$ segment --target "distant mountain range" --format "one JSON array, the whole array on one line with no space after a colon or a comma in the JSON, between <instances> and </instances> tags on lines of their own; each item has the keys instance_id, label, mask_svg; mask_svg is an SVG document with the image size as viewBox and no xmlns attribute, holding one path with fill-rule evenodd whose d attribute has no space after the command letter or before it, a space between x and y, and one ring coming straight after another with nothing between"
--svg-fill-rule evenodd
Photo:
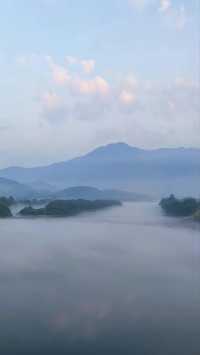
<instances>
[{"instance_id":1,"label":"distant mountain range","mask_svg":"<svg viewBox=\"0 0 200 355\"><path fill-rule=\"evenodd\" d=\"M34 187L40 185L44 191L47 186L47 190L60 189L64 189L71 186L96 186L101 189L118 189L134 191L138 193L154 195L162 195L172 193L188 195L196 195L200 193L200 149L188 149L184 148L147 150L135 148L124 143L117 143L100 147L85 155L74 159L46 166L30 168L12 167L0 170L0 176L7 179L12 179L23 184L28 184Z\"/></svg>"},{"instance_id":2,"label":"distant mountain range","mask_svg":"<svg viewBox=\"0 0 200 355\"><path fill-rule=\"evenodd\" d=\"M4 196L7 197L12 196L18 199L31 198L34 196L36 196L36 192L29 186L26 185L9 179L1 178L0 179L0 196Z\"/></svg>"},{"instance_id":3,"label":"distant mountain range","mask_svg":"<svg viewBox=\"0 0 200 355\"><path fill-rule=\"evenodd\" d=\"M57 191L46 189L39 188L38 190L34 189L28 185L22 184L10 179L0 178L0 197L9 197L11 196L18 200L26 200L39 199L43 198L48 200L61 199L71 200L72 199L82 199L94 201L95 200L109 200L132 201L145 201L152 200L146 195L132 192L117 190L101 190L93 187L85 186L76 186Z\"/></svg>"},{"instance_id":4,"label":"distant mountain range","mask_svg":"<svg viewBox=\"0 0 200 355\"><path fill-rule=\"evenodd\" d=\"M52 195L53 198L58 199L65 199L69 200L74 199L98 200L106 200L106 199L110 200L131 201L146 201L150 199L147 195L132 192L117 190L101 190L93 187L81 186L75 186L77 187L66 188L68 189L61 190Z\"/></svg>"}]
</instances>

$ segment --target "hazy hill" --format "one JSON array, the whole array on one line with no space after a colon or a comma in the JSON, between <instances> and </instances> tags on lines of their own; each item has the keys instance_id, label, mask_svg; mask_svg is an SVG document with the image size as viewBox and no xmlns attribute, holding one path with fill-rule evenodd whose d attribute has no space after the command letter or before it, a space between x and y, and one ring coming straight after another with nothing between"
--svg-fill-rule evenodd
<instances>
[{"instance_id":1,"label":"hazy hill","mask_svg":"<svg viewBox=\"0 0 200 355\"><path fill-rule=\"evenodd\" d=\"M80 199L74 200L55 200L48 203L45 207L37 209L33 208L29 206L22 209L19 213L24 216L45 216L64 217L73 216L85 212L91 212L110 207L121 206L121 202L116 200L95 200L95 201Z\"/></svg>"},{"instance_id":2,"label":"hazy hill","mask_svg":"<svg viewBox=\"0 0 200 355\"><path fill-rule=\"evenodd\" d=\"M0 196L4 196L7 197L12 196L15 198L28 198L32 197L36 194L34 190L30 187L24 184L22 184L12 180L3 178L0 177Z\"/></svg>"},{"instance_id":3,"label":"hazy hill","mask_svg":"<svg viewBox=\"0 0 200 355\"><path fill-rule=\"evenodd\" d=\"M170 149L145 150L136 148L123 143L116 143L101 147L83 156L70 160L42 167L28 168L13 167L6 169L0 170L0 176L26 183L33 183L38 180L55 186L60 189L75 185L97 186L102 189L121 189L150 194L161 194L172 193L188 195L199 193L200 169L200 149L188 149L184 148Z\"/></svg>"},{"instance_id":4,"label":"hazy hill","mask_svg":"<svg viewBox=\"0 0 200 355\"><path fill-rule=\"evenodd\" d=\"M55 198L66 199L68 200L73 199L100 200L106 200L106 199L110 200L131 201L145 201L150 200L148 196L142 194L125 191L119 190L101 190L93 187L83 186L77 186L75 187L71 187L57 192L53 195Z\"/></svg>"}]
</instances>

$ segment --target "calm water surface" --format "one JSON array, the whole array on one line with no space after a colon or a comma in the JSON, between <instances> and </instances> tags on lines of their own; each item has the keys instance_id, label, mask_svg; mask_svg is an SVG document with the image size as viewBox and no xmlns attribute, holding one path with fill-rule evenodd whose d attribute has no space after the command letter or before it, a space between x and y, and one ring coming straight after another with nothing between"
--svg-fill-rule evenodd
<instances>
[{"instance_id":1,"label":"calm water surface","mask_svg":"<svg viewBox=\"0 0 200 355\"><path fill-rule=\"evenodd\" d=\"M27 219L17 218L9 220L0 220L0 355L12 354L43 354L124 355L200 355L200 226L164 217L155 203L131 203L99 212L66 219Z\"/></svg>"}]
</instances>

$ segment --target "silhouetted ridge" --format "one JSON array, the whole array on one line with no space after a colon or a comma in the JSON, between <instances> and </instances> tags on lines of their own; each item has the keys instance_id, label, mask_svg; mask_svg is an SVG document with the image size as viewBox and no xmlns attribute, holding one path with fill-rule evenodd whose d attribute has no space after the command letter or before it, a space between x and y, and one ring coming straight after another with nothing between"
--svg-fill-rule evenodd
<instances>
[{"instance_id":1,"label":"silhouetted ridge","mask_svg":"<svg viewBox=\"0 0 200 355\"><path fill-rule=\"evenodd\" d=\"M136 148L124 143L115 143L100 147L84 155L77 158L43 167L27 168L12 168L0 170L0 176L6 178L15 180L24 184L32 184L33 187L38 185L38 181L44 186L54 186L55 189L59 190L67 188L71 186L96 186L101 189L116 189L134 191L144 194L156 195L172 193L188 195L196 195L198 191L200 178L200 149L184 148L167 148L147 150Z\"/></svg>"}]
</instances>

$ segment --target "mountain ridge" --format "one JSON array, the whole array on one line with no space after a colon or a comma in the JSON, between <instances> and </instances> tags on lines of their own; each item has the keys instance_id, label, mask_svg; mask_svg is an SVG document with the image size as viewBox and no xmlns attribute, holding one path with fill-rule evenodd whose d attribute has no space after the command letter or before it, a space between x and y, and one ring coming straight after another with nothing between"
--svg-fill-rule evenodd
<instances>
[{"instance_id":1,"label":"mountain ridge","mask_svg":"<svg viewBox=\"0 0 200 355\"><path fill-rule=\"evenodd\" d=\"M55 186L55 188L60 190L72 186L96 186L103 189L118 189L141 192L145 194L151 194L151 191L161 194L170 193L179 193L192 194L196 191L197 193L200 179L200 149L196 148L163 148L148 150L137 148L121 142L122 143L113 143L103 146L97 148L84 155L72 159L43 166L29 168L19 167L12 167L0 170L0 176L27 184L37 184L38 181Z\"/></svg>"},{"instance_id":2,"label":"mountain ridge","mask_svg":"<svg viewBox=\"0 0 200 355\"><path fill-rule=\"evenodd\" d=\"M40 165L28 166L30 167L21 166L15 165L17 166L9 166L5 168L0 168L0 173L12 169L19 169L23 170L40 169L47 168L58 165L67 163L78 160L84 158L85 158L103 150L106 150L112 147L124 147L122 146L129 148L133 151L143 153L165 152L173 151L174 152L182 152L186 151L193 152L200 152L200 148L194 147L186 147L182 146L178 147L166 147L147 149L134 146L121 142L117 142L119 143L111 143L100 146L89 151L76 157L73 157L65 160L53 162L48 164Z\"/></svg>"},{"instance_id":3,"label":"mountain ridge","mask_svg":"<svg viewBox=\"0 0 200 355\"><path fill-rule=\"evenodd\" d=\"M148 196L146 195L133 192L119 190L113 189L99 189L95 187L89 186L74 186L55 192L52 196L53 198L60 199L68 199L68 200L72 199L99 200L110 200L131 201L151 201L152 199Z\"/></svg>"}]
</instances>

